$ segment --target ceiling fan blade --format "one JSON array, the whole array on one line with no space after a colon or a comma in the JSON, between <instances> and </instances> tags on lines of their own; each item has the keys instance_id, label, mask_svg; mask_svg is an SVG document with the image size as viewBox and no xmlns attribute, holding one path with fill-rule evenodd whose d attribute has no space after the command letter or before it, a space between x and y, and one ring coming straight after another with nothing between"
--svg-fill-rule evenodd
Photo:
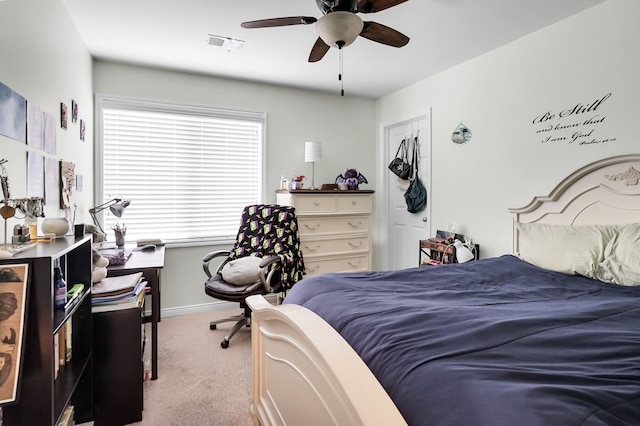
<instances>
[{"instance_id":1,"label":"ceiling fan blade","mask_svg":"<svg viewBox=\"0 0 640 426\"><path fill-rule=\"evenodd\" d=\"M311 51L309 57L308 62L316 62L321 60L329 50L330 48L319 36Z\"/></svg>"},{"instance_id":2,"label":"ceiling fan blade","mask_svg":"<svg viewBox=\"0 0 640 426\"><path fill-rule=\"evenodd\" d=\"M374 22L365 21L363 30L360 34L360 36L379 43L395 47L401 47L406 45L410 39L405 35L387 26Z\"/></svg>"},{"instance_id":3,"label":"ceiling fan blade","mask_svg":"<svg viewBox=\"0 0 640 426\"><path fill-rule=\"evenodd\" d=\"M408 1L409 0L360 0L357 5L357 11L361 13L374 13L379 11L384 10Z\"/></svg>"},{"instance_id":4,"label":"ceiling fan blade","mask_svg":"<svg viewBox=\"0 0 640 426\"><path fill-rule=\"evenodd\" d=\"M300 16L296 16L294 17L287 17L267 19L244 22L241 25L241 27L246 28L256 28L275 27L293 25L307 25L315 23L318 20L314 17Z\"/></svg>"}]
</instances>

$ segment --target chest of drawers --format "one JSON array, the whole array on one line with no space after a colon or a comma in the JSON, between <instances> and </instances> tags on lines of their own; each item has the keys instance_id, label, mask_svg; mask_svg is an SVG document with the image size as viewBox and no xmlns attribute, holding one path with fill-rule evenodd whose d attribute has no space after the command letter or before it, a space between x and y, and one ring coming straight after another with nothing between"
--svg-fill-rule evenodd
<instances>
[{"instance_id":1,"label":"chest of drawers","mask_svg":"<svg viewBox=\"0 0 640 426\"><path fill-rule=\"evenodd\" d=\"M283 191L277 191L277 204L295 206L298 219L299 229L307 276L311 276L327 272L351 272L371 270L372 254L371 228L372 224L373 190L345 191L299 190Z\"/></svg>"}]
</instances>

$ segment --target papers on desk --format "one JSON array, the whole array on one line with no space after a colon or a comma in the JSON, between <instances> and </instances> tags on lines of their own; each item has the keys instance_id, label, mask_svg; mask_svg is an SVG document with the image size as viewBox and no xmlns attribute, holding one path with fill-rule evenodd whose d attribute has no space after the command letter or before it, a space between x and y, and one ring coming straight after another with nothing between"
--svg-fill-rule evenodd
<instances>
[{"instance_id":1,"label":"papers on desk","mask_svg":"<svg viewBox=\"0 0 640 426\"><path fill-rule=\"evenodd\" d=\"M92 286L92 312L98 312L112 310L125 309L133 307L141 306L144 298L144 290L147 284L143 277L142 271L137 273L112 277L107 277Z\"/></svg>"}]
</instances>

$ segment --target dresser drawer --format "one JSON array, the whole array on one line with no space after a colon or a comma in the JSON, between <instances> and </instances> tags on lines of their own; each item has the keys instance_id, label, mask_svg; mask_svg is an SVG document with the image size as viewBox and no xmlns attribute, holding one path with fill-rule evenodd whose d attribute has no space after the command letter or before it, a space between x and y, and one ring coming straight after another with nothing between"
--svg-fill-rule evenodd
<instances>
[{"instance_id":1,"label":"dresser drawer","mask_svg":"<svg viewBox=\"0 0 640 426\"><path fill-rule=\"evenodd\" d=\"M336 196L308 195L302 195L294 198L293 205L296 209L297 214L314 213L332 213L336 211Z\"/></svg>"},{"instance_id":2,"label":"dresser drawer","mask_svg":"<svg viewBox=\"0 0 640 426\"><path fill-rule=\"evenodd\" d=\"M345 195L337 198L336 212L364 212L368 213L372 211L372 197L369 195Z\"/></svg>"},{"instance_id":3,"label":"dresser drawer","mask_svg":"<svg viewBox=\"0 0 640 426\"><path fill-rule=\"evenodd\" d=\"M367 234L363 236L333 237L334 238L319 238L315 239L311 238L305 239L301 244L303 255L306 260L310 257L334 254L346 254L358 252L369 252L369 238Z\"/></svg>"},{"instance_id":4,"label":"dresser drawer","mask_svg":"<svg viewBox=\"0 0 640 426\"><path fill-rule=\"evenodd\" d=\"M305 263L306 275L307 277L329 272L360 272L370 270L369 254L361 254L363 255L351 256L333 257L305 259Z\"/></svg>"},{"instance_id":5,"label":"dresser drawer","mask_svg":"<svg viewBox=\"0 0 640 426\"><path fill-rule=\"evenodd\" d=\"M349 216L306 217L302 216L298 217L299 229L301 237L316 235L324 235L340 233L369 232L369 227L370 217L365 215L353 215Z\"/></svg>"}]
</instances>

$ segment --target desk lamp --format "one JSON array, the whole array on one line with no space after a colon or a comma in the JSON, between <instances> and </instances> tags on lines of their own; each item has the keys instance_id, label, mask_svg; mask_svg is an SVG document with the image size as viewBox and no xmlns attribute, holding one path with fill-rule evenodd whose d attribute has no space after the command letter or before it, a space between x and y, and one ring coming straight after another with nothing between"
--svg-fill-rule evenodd
<instances>
[{"instance_id":1,"label":"desk lamp","mask_svg":"<svg viewBox=\"0 0 640 426\"><path fill-rule=\"evenodd\" d=\"M89 212L95 225L96 225L104 235L105 233L99 222L96 217L96 214L108 208L110 209L111 213L115 216L119 218L123 216L124 209L130 205L130 200L123 200L119 198L115 198L103 204L96 207L89 209Z\"/></svg>"},{"instance_id":2,"label":"desk lamp","mask_svg":"<svg viewBox=\"0 0 640 426\"><path fill-rule=\"evenodd\" d=\"M305 156L304 161L308 163L312 163L312 182L311 189L316 189L314 180L315 170L315 163L320 162L322 157L322 147L320 142L305 142Z\"/></svg>"}]
</instances>

